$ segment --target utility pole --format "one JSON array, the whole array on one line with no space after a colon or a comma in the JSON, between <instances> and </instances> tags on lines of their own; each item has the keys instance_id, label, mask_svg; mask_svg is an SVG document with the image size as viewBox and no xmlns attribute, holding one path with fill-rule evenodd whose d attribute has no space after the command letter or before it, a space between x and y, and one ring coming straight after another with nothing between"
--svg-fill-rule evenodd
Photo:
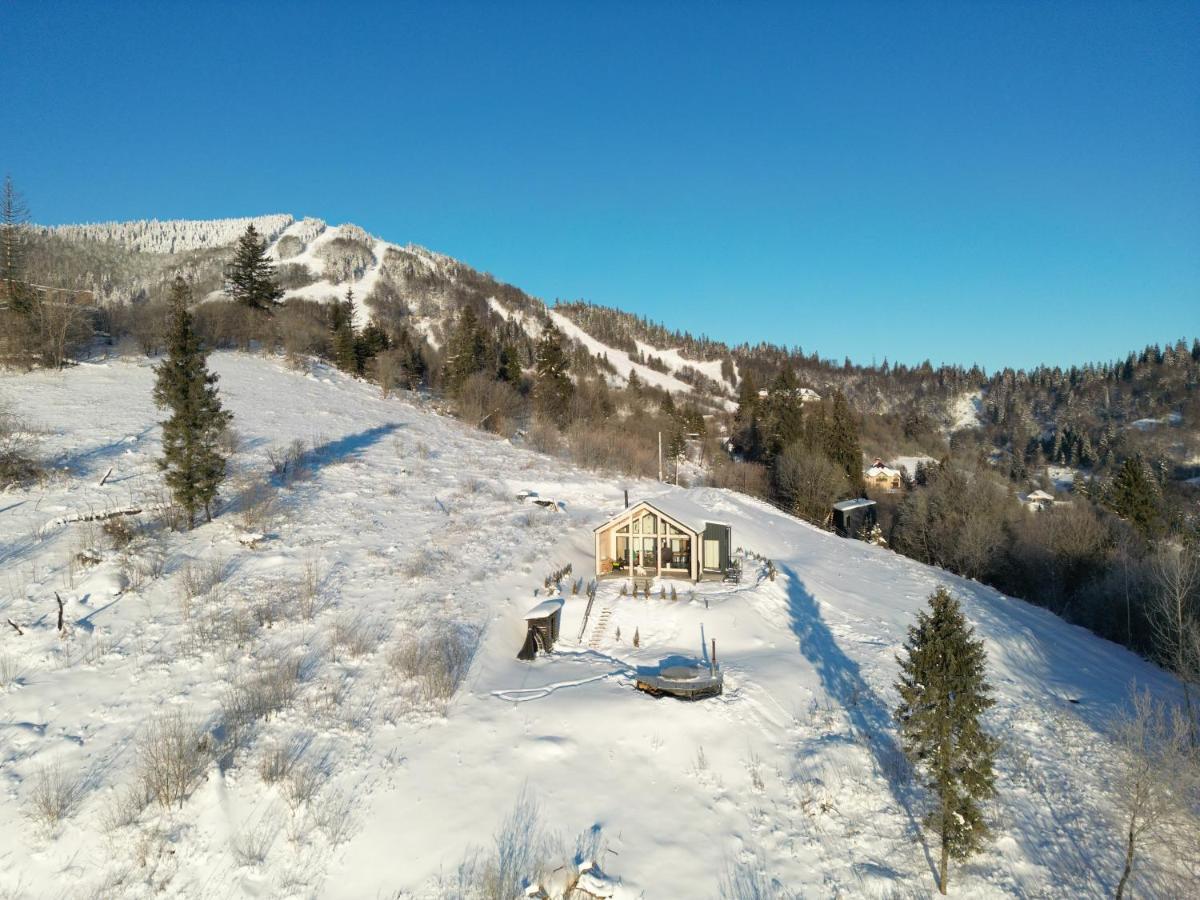
<instances>
[{"instance_id":1,"label":"utility pole","mask_svg":"<svg viewBox=\"0 0 1200 900\"><path fill-rule=\"evenodd\" d=\"M662 434L660 430L658 433L658 479L661 483L663 480L663 468L662 445Z\"/></svg>"}]
</instances>

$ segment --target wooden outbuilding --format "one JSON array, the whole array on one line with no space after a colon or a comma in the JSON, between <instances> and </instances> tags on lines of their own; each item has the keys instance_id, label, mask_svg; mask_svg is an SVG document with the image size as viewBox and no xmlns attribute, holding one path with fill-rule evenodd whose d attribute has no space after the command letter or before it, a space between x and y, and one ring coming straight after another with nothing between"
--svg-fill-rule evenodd
<instances>
[{"instance_id":1,"label":"wooden outbuilding","mask_svg":"<svg viewBox=\"0 0 1200 900\"><path fill-rule=\"evenodd\" d=\"M633 504L594 529L596 575L604 576L613 574L686 578L697 581L706 576L720 578L730 568L731 550L731 526L725 523L710 520L709 511L702 505L684 496L665 496Z\"/></svg>"},{"instance_id":2,"label":"wooden outbuilding","mask_svg":"<svg viewBox=\"0 0 1200 900\"><path fill-rule=\"evenodd\" d=\"M562 598L552 598L542 602L528 611L524 617L527 624L526 638L517 658L524 660L533 660L539 652L549 653L558 639L564 602Z\"/></svg>"},{"instance_id":3,"label":"wooden outbuilding","mask_svg":"<svg viewBox=\"0 0 1200 900\"><path fill-rule=\"evenodd\" d=\"M876 502L865 498L839 501L833 505L832 521L835 532L842 537L856 538L866 529L873 527L877 522L876 509Z\"/></svg>"}]
</instances>

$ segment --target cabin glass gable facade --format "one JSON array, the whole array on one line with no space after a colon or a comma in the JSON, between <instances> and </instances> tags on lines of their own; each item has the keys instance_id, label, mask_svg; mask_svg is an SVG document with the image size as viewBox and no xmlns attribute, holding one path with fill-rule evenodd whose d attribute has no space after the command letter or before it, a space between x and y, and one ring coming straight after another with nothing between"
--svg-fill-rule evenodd
<instances>
[{"instance_id":1,"label":"cabin glass gable facade","mask_svg":"<svg viewBox=\"0 0 1200 900\"><path fill-rule=\"evenodd\" d=\"M706 522L690 525L656 508L648 501L631 506L596 529L596 571L598 575L626 573L683 577L698 581L704 571L723 572L729 565L729 527ZM715 553L711 552L709 546L713 541L720 545ZM715 527L720 533L710 533Z\"/></svg>"}]
</instances>

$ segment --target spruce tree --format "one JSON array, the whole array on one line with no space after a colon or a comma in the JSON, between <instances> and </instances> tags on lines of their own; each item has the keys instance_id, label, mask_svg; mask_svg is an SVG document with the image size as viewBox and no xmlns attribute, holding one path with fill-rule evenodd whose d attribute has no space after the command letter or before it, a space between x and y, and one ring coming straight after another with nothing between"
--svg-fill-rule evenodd
<instances>
[{"instance_id":1,"label":"spruce tree","mask_svg":"<svg viewBox=\"0 0 1200 900\"><path fill-rule=\"evenodd\" d=\"M574 387L568 374L568 360L562 345L562 335L552 322L547 322L538 343L535 364L534 405L540 415L562 428L567 424Z\"/></svg>"},{"instance_id":2,"label":"spruce tree","mask_svg":"<svg viewBox=\"0 0 1200 900\"><path fill-rule=\"evenodd\" d=\"M472 307L468 305L462 308L450 338L445 369L446 388L451 394L456 393L470 376L484 370L487 365L488 350L484 332Z\"/></svg>"},{"instance_id":3,"label":"spruce tree","mask_svg":"<svg viewBox=\"0 0 1200 900\"><path fill-rule=\"evenodd\" d=\"M0 281L3 285L3 294L0 298L14 311L24 315L31 314L36 297L25 280L25 249L26 233L30 217L28 208L21 193L17 190L10 176L6 176L0 195Z\"/></svg>"},{"instance_id":4,"label":"spruce tree","mask_svg":"<svg viewBox=\"0 0 1200 900\"><path fill-rule=\"evenodd\" d=\"M1149 474L1143 458L1139 455L1125 458L1109 488L1106 503L1117 514L1131 523L1143 537L1150 537L1158 530L1159 522L1158 500L1159 496L1158 486Z\"/></svg>"},{"instance_id":5,"label":"spruce tree","mask_svg":"<svg viewBox=\"0 0 1200 900\"><path fill-rule=\"evenodd\" d=\"M275 268L266 255L266 240L261 238L252 223L238 240L233 261L228 268L226 291L232 299L253 309L269 310L284 294L275 281Z\"/></svg>"},{"instance_id":6,"label":"spruce tree","mask_svg":"<svg viewBox=\"0 0 1200 900\"><path fill-rule=\"evenodd\" d=\"M522 375L522 368L519 354L511 344L505 344L501 349L499 355L497 376L500 381L506 382L515 386L520 383Z\"/></svg>"},{"instance_id":7,"label":"spruce tree","mask_svg":"<svg viewBox=\"0 0 1200 900\"><path fill-rule=\"evenodd\" d=\"M226 460L220 451L219 442L232 417L221 405L216 386L218 377L207 370L207 357L187 306L190 296L189 287L182 277L177 276L171 288L170 298L172 313L167 340L167 356L156 370L154 397L157 407L171 410L169 418L163 422L163 456L158 463L176 502L185 512L189 529L194 525L197 512L203 509L207 520L211 520L212 506L226 471Z\"/></svg>"},{"instance_id":8,"label":"spruce tree","mask_svg":"<svg viewBox=\"0 0 1200 900\"><path fill-rule=\"evenodd\" d=\"M939 890L946 894L949 859L963 860L979 849L987 836L981 805L995 794L993 764L998 742L981 729L980 715L994 704L985 675L986 656L982 641L976 639L959 606L946 589L940 586L929 598L930 609L919 612L917 623L909 628L903 656L897 656L901 672L896 686L902 700L894 713L905 754L916 768L936 803L925 822L941 839Z\"/></svg>"},{"instance_id":9,"label":"spruce tree","mask_svg":"<svg viewBox=\"0 0 1200 900\"><path fill-rule=\"evenodd\" d=\"M862 453L855 422L847 399L840 389L834 393L832 409L825 433L825 451L827 456L844 471L852 486L858 491L862 491L863 481L863 470Z\"/></svg>"},{"instance_id":10,"label":"spruce tree","mask_svg":"<svg viewBox=\"0 0 1200 900\"><path fill-rule=\"evenodd\" d=\"M361 369L355 333L353 328L354 310L353 288L348 288L345 301L339 303L335 301L334 309L331 315L331 323L333 332L332 343L333 356L335 365L343 371L352 374L359 374Z\"/></svg>"}]
</instances>

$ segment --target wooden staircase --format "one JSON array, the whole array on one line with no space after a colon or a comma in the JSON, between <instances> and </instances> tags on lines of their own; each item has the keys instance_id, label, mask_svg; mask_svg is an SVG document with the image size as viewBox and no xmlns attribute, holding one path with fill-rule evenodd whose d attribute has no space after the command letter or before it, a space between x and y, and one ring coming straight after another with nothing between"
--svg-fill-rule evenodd
<instances>
[{"instance_id":1,"label":"wooden staircase","mask_svg":"<svg viewBox=\"0 0 1200 900\"><path fill-rule=\"evenodd\" d=\"M595 625L589 638L588 645L589 649L598 649L611 619L612 611L610 607L605 607L601 611L596 621Z\"/></svg>"}]
</instances>

